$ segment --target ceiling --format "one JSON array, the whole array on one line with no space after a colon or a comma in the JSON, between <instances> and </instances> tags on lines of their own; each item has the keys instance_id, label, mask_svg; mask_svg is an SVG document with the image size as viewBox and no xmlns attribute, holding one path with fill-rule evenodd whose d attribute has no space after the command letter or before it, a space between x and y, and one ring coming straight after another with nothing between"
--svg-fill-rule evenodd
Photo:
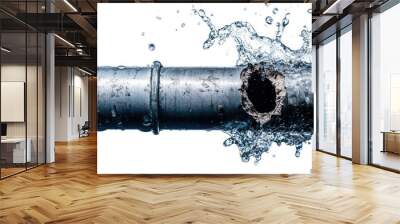
<instances>
[{"instance_id":1,"label":"ceiling","mask_svg":"<svg viewBox=\"0 0 400 224\"><path fill-rule=\"evenodd\" d=\"M55 41L56 47L56 65L62 65L79 66L95 73L96 69L97 47L96 43L97 33L97 3L101 3L110 2L114 3L121 2L166 2L168 1L110 0L47 0L47 7L45 0L1 0L0 5L0 18L1 26L4 38L8 38L7 42L14 42L14 47L18 49L18 45L24 46L24 38L20 39L23 35L18 33L26 30L42 32L54 32L58 35ZM267 3L282 2L312 3L313 9L313 26L312 30L314 43L336 31L332 28L340 20L345 21L346 15L351 24L351 17L382 4L388 0L281 0L265 1L229 1L232 2L263 2ZM195 2L216 2L214 1L192 1Z\"/></svg>"}]
</instances>

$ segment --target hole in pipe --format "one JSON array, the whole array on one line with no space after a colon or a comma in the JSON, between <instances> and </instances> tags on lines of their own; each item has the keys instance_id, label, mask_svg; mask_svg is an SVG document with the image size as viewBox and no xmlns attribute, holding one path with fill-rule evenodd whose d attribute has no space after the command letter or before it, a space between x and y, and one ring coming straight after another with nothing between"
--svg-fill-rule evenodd
<instances>
[{"instance_id":1,"label":"hole in pipe","mask_svg":"<svg viewBox=\"0 0 400 224\"><path fill-rule=\"evenodd\" d=\"M261 113L265 113L270 112L276 107L276 94L275 87L269 79L264 76L261 72L255 70L250 76L248 80L248 85L246 91L249 99L253 105L255 110Z\"/></svg>"}]
</instances>

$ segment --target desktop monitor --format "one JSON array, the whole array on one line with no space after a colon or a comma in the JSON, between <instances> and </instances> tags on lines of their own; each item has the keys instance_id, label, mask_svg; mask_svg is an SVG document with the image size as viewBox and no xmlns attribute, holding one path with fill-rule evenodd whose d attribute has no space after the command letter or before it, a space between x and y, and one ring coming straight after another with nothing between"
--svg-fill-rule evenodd
<instances>
[{"instance_id":1,"label":"desktop monitor","mask_svg":"<svg viewBox=\"0 0 400 224\"><path fill-rule=\"evenodd\" d=\"M3 137L7 136L7 124L5 123L1 123L1 135L2 137L5 136Z\"/></svg>"}]
</instances>

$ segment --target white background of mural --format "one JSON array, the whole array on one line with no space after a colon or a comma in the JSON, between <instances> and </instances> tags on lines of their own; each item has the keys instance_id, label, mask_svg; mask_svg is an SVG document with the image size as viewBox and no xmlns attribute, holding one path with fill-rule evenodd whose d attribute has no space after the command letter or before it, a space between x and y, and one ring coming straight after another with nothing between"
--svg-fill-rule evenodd
<instances>
[{"instance_id":1,"label":"white background of mural","mask_svg":"<svg viewBox=\"0 0 400 224\"><path fill-rule=\"evenodd\" d=\"M276 29L275 22L280 21L288 11L290 23L286 28L282 37L282 42L293 49L299 49L303 41L299 35L305 24L311 30L311 14L306 11L312 6L308 4L261 4L98 4L98 66L147 66L157 59L165 66L173 66L220 67L235 66L237 55L234 42L230 39L222 45L215 45L206 51L202 47L209 34L209 28L199 17L193 14L192 9L193 5L196 9L204 9L217 28L239 20L251 23L259 35L275 38ZM305 144L300 157L296 158L294 146L278 146L274 144L268 153L264 153L262 160L256 166L252 159L247 164L241 161L238 150L236 146L224 147L222 143L229 136L219 131L176 131L162 130L158 137L149 132L143 132L135 130L109 130L98 132L98 173L126 173L130 174L161 173L295 173L309 173L311 166L311 144ZM265 18L269 15L275 19L273 25L265 24ZM149 50L149 44L155 44L155 50ZM275 16L271 11L275 8L279 9Z\"/></svg>"}]
</instances>

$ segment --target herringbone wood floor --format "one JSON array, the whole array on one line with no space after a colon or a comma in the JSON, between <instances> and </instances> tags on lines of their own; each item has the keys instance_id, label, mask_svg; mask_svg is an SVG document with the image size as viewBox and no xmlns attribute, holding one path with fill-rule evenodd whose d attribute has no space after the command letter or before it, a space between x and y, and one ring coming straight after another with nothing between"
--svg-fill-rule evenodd
<instances>
[{"instance_id":1,"label":"herringbone wood floor","mask_svg":"<svg viewBox=\"0 0 400 224\"><path fill-rule=\"evenodd\" d=\"M375 223L400 223L400 175L371 167L354 165L348 161L318 152L314 153L312 175L256 175L202 176L100 176L96 175L96 137L92 137L66 144L57 144L57 163L40 167L7 179L0 181L0 223L175 223Z\"/></svg>"}]
</instances>

